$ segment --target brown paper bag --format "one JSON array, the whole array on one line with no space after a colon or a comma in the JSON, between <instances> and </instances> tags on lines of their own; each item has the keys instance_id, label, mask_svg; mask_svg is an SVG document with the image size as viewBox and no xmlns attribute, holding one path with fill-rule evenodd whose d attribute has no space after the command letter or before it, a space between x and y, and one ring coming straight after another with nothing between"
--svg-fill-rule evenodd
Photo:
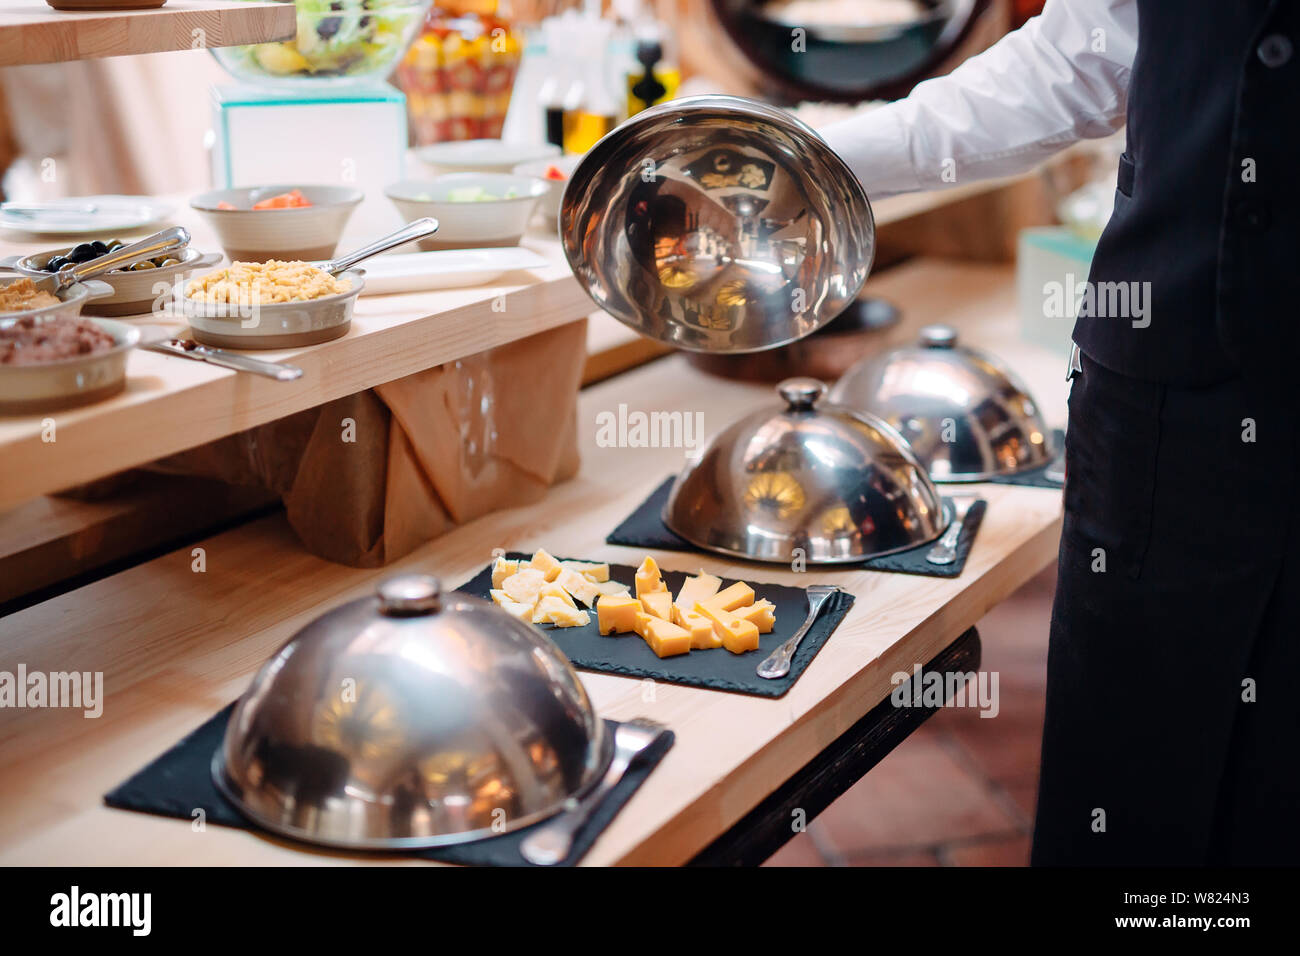
<instances>
[{"instance_id":1,"label":"brown paper bag","mask_svg":"<svg viewBox=\"0 0 1300 956\"><path fill-rule=\"evenodd\" d=\"M576 403L585 358L586 324L583 320L349 396L163 460L159 468L265 487L281 495L291 525L310 552L344 564L368 567L389 563L449 529L492 511L539 500L549 486L578 471Z\"/></svg>"}]
</instances>

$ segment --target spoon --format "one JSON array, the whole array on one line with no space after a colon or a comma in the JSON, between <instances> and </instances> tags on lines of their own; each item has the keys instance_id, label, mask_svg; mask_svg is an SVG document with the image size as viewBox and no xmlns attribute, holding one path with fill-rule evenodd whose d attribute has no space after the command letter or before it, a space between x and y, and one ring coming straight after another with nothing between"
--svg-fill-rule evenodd
<instances>
[{"instance_id":1,"label":"spoon","mask_svg":"<svg viewBox=\"0 0 1300 956\"><path fill-rule=\"evenodd\" d=\"M120 247L113 251L82 263L69 263L54 273L34 281L34 287L56 294L76 283L120 267L129 266L141 261L154 258L184 248L190 241L190 235L184 227L174 226Z\"/></svg>"},{"instance_id":2,"label":"spoon","mask_svg":"<svg viewBox=\"0 0 1300 956\"><path fill-rule=\"evenodd\" d=\"M954 563L957 557L958 546L964 526L964 520L970 508L977 499L968 497L954 498L954 514L951 522L940 539L926 554L926 559L929 563L942 566Z\"/></svg>"},{"instance_id":3,"label":"spoon","mask_svg":"<svg viewBox=\"0 0 1300 956\"><path fill-rule=\"evenodd\" d=\"M614 737L614 756L597 786L584 796L566 801L565 808L559 815L529 834L520 847L520 852L527 861L536 865L547 866L558 864L568 856L575 836L603 801L622 779L633 762L665 732L666 728L658 723L642 717L618 725Z\"/></svg>"},{"instance_id":4,"label":"spoon","mask_svg":"<svg viewBox=\"0 0 1300 956\"><path fill-rule=\"evenodd\" d=\"M766 679L775 679L783 677L789 673L794 655L800 643L807 633L832 595L837 594L841 589L836 586L812 585L807 588L807 596L809 604L809 612L804 622L795 634L773 651L771 655L759 664L756 670L757 675Z\"/></svg>"},{"instance_id":5,"label":"spoon","mask_svg":"<svg viewBox=\"0 0 1300 956\"><path fill-rule=\"evenodd\" d=\"M398 246L433 235L439 227L438 221L428 216L408 223L394 232L380 238L356 251L319 264L321 269L336 277L364 260Z\"/></svg>"}]
</instances>

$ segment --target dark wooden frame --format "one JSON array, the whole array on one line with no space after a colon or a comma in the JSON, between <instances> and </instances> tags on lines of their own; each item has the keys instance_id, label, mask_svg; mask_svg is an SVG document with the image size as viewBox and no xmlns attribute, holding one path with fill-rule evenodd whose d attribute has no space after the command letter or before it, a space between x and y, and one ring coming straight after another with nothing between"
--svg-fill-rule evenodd
<instances>
[{"instance_id":1,"label":"dark wooden frame","mask_svg":"<svg viewBox=\"0 0 1300 956\"><path fill-rule=\"evenodd\" d=\"M778 850L795 835L791 822L794 811L801 808L809 822L882 760L938 709L933 707L895 707L888 698L876 706L688 863L692 866L757 866ZM926 673L974 672L980 667L982 650L978 631L972 626L927 664L913 679L915 693Z\"/></svg>"}]
</instances>

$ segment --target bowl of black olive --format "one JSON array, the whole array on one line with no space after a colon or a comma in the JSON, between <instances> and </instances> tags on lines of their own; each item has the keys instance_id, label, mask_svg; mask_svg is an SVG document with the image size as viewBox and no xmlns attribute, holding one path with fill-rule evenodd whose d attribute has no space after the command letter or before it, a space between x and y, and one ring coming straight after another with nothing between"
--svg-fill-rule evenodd
<instances>
[{"instance_id":1,"label":"bowl of black olive","mask_svg":"<svg viewBox=\"0 0 1300 956\"><path fill-rule=\"evenodd\" d=\"M108 316L134 315L153 312L172 297L176 288L183 285L186 278L196 270L210 267L223 260L222 253L202 253L190 247L184 247L165 256L144 260L124 269L110 271L97 277L114 287L114 294L87 303L84 313ZM125 244L121 239L84 241L74 246L27 255L0 259L0 268L36 279L57 271L66 265L82 263L106 254Z\"/></svg>"}]
</instances>

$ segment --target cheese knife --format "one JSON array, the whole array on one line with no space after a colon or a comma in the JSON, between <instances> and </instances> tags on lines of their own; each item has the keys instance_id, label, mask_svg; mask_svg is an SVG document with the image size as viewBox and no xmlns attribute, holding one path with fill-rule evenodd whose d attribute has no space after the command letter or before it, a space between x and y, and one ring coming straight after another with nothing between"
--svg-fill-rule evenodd
<instances>
[{"instance_id":1,"label":"cheese knife","mask_svg":"<svg viewBox=\"0 0 1300 956\"><path fill-rule=\"evenodd\" d=\"M254 373L282 382L293 381L304 375L302 369L296 366L263 360L224 350L205 346L191 340L172 338L145 343L139 347L162 354L185 358L239 371Z\"/></svg>"}]
</instances>

